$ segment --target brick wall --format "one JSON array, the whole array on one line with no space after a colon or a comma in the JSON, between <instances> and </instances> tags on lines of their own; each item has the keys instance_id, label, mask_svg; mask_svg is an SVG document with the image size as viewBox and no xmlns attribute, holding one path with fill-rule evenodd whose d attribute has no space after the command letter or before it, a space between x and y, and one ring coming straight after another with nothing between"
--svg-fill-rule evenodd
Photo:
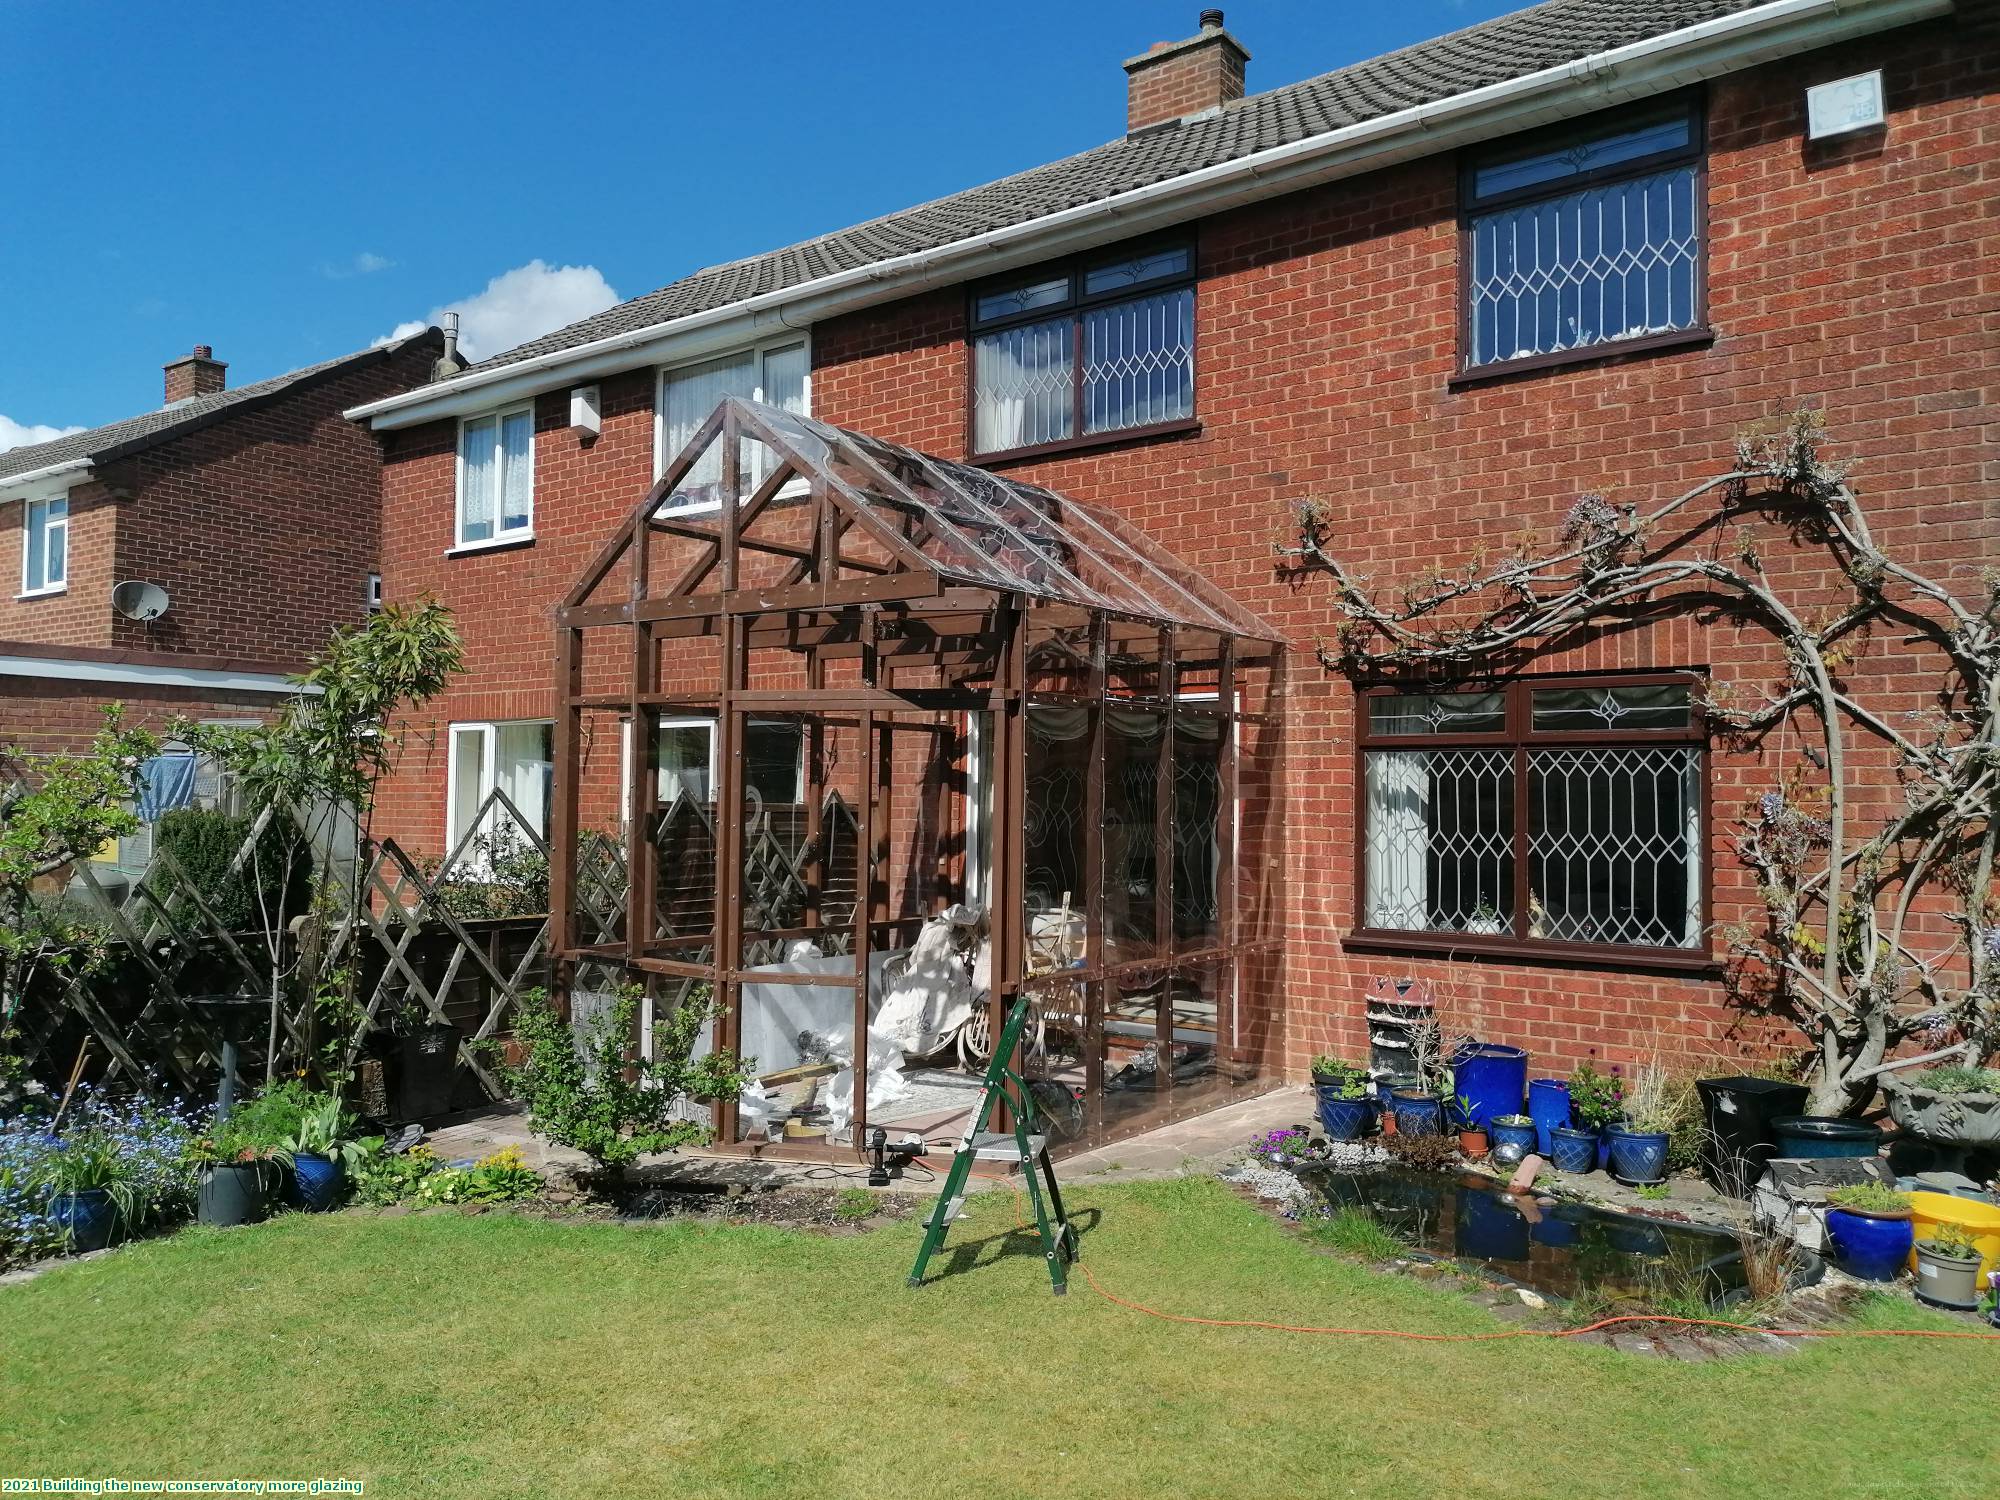
<instances>
[{"instance_id":1,"label":"brick wall","mask_svg":"<svg viewBox=\"0 0 2000 1500\"><path fill-rule=\"evenodd\" d=\"M1341 938L1355 923L1353 689L1315 666L1310 647L1335 623L1325 585L1278 578L1271 555L1292 504L1312 497L1332 506L1334 545L1385 582L1501 548L1525 524L1546 537L1579 492L1607 487L1623 498L1653 497L1717 469L1740 423L1804 401L1826 407L1842 453L1855 458L1879 539L1971 592L1996 539L2000 485L2000 125L1991 6L1963 17L1736 76L1709 88L1712 346L1587 364L1454 389L1458 262L1454 162L1431 159L1227 214L1200 225L1198 434L1015 466L1010 473L1122 509L1161 543L1279 626L1293 645L1285 726L1286 959L1280 985L1292 1069L1317 1050L1360 1048L1361 986L1379 973L1444 979L1466 1020L1491 1037L1529 1045L1540 1068L1629 1055L1655 1037L1688 1056L1749 1046L1716 979L1506 961L1459 963L1348 952ZM443 769L429 737L446 718L548 715L552 640L546 612L651 478L650 375L607 384L604 434L585 450L560 429L559 397L544 398L537 452L537 542L525 550L449 559L453 435L447 423L390 440L385 567L396 594L429 587L463 613L475 675L420 726L382 814L426 847L442 832ZM814 409L828 420L953 457L966 451L964 298L947 290L819 325L814 332ZM1754 631L1684 619L1609 635L1541 663L1546 670L1674 666L1761 688L1774 664ZM1713 753L1715 915L1735 915L1755 893L1728 853L1728 826L1775 777L1784 746ZM1805 146L1804 86L1881 65L1892 115L1888 134ZM1863 691L1910 687L1898 640L1879 634L1850 671ZM1826 581L1816 559L1773 535L1760 539L1772 574L1788 587ZM1856 781L1883 788L1887 757L1867 755Z\"/></svg>"},{"instance_id":2,"label":"brick wall","mask_svg":"<svg viewBox=\"0 0 2000 1500\"><path fill-rule=\"evenodd\" d=\"M211 690L167 687L80 693L72 682L51 678L42 680L0 677L0 747L32 756L75 752L85 747L102 724L102 703L116 700L125 706L127 726L161 730L171 718L183 715L200 721L215 720L244 721L268 719L279 704L272 694L250 693L219 694Z\"/></svg>"}]
</instances>

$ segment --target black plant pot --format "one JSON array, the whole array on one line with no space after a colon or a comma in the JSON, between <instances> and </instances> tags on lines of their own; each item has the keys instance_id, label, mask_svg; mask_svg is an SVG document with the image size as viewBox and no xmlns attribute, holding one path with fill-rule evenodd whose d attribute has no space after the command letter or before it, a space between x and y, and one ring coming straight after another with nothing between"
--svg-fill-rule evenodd
<instances>
[{"instance_id":1,"label":"black plant pot","mask_svg":"<svg viewBox=\"0 0 2000 1500\"><path fill-rule=\"evenodd\" d=\"M1703 1152L1704 1173L1715 1187L1735 1197L1746 1197L1778 1149L1771 1122L1777 1117L1798 1115L1805 1109L1810 1091L1805 1086L1772 1079L1744 1076L1697 1080L1696 1087L1703 1103L1707 1136Z\"/></svg>"},{"instance_id":2,"label":"black plant pot","mask_svg":"<svg viewBox=\"0 0 2000 1500\"><path fill-rule=\"evenodd\" d=\"M198 1222L205 1225L230 1226L259 1222L267 1217L278 1174L268 1162L212 1164L201 1169L198 1187Z\"/></svg>"},{"instance_id":3,"label":"black plant pot","mask_svg":"<svg viewBox=\"0 0 2000 1500\"><path fill-rule=\"evenodd\" d=\"M451 1107L456 1074L459 1033L455 1027L434 1023L399 1038L395 1118L402 1122L421 1121L447 1113Z\"/></svg>"}]
</instances>

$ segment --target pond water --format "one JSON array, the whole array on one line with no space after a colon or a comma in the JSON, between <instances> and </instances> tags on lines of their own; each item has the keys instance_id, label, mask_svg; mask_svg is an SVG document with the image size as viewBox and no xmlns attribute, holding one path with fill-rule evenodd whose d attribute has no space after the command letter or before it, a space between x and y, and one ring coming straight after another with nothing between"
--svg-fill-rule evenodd
<instances>
[{"instance_id":1,"label":"pond water","mask_svg":"<svg viewBox=\"0 0 2000 1500\"><path fill-rule=\"evenodd\" d=\"M1719 1306L1745 1284L1735 1236L1720 1230L1641 1217L1564 1200L1551 1204L1506 1192L1504 1187L1474 1173L1432 1172L1392 1165L1348 1172L1307 1169L1298 1175L1328 1209L1357 1207L1415 1249L1477 1267L1530 1288L1567 1299L1587 1291L1636 1300L1656 1299L1664 1293L1694 1293Z\"/></svg>"}]
</instances>

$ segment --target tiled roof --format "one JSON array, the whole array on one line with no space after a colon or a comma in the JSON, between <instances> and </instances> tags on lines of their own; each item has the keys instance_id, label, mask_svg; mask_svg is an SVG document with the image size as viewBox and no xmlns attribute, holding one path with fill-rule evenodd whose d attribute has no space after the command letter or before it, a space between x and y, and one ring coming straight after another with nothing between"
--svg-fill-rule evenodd
<instances>
[{"instance_id":1,"label":"tiled roof","mask_svg":"<svg viewBox=\"0 0 2000 1500\"><path fill-rule=\"evenodd\" d=\"M211 422L230 410L261 402L365 360L391 356L415 340L440 338L433 329L404 340L358 351L234 389L192 397L128 419L32 445L0 451L0 482L47 467L80 462L103 462Z\"/></svg>"},{"instance_id":2,"label":"tiled roof","mask_svg":"<svg viewBox=\"0 0 2000 1500\"><path fill-rule=\"evenodd\" d=\"M785 248L707 269L483 361L473 371L488 370L671 321L913 252L930 250L1416 106L1436 102L1754 7L1760 0L1549 0L1542 4L1280 89L1246 97L1218 114L1148 131L1013 176Z\"/></svg>"}]
</instances>

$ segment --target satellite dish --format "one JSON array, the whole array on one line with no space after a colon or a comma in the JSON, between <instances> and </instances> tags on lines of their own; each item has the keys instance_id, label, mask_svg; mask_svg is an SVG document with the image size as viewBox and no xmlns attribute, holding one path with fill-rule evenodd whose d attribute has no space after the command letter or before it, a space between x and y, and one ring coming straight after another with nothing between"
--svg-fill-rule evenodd
<instances>
[{"instance_id":1,"label":"satellite dish","mask_svg":"<svg viewBox=\"0 0 2000 1500\"><path fill-rule=\"evenodd\" d=\"M159 585L143 580L129 580L115 584L111 594L111 602L114 609L126 618L141 622L151 622L167 612L170 601L167 591Z\"/></svg>"}]
</instances>

